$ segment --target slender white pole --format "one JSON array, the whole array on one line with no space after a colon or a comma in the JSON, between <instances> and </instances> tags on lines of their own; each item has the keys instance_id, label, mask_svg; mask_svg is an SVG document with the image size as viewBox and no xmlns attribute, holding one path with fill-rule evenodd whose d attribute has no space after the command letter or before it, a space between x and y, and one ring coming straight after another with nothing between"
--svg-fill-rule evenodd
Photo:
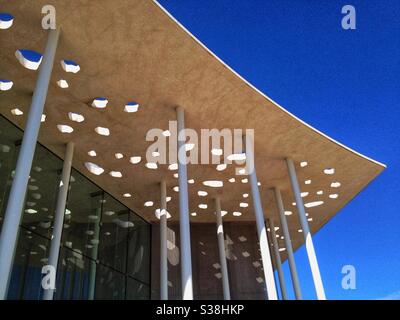
<instances>
[{"instance_id":1,"label":"slender white pole","mask_svg":"<svg viewBox=\"0 0 400 320\"><path fill-rule=\"evenodd\" d=\"M246 135L245 137L246 155L246 160L247 170L249 175L254 209L259 240L260 249L265 279L268 298L270 300L276 300L278 299L275 282L268 241L266 232L264 215L259 191L254 160L253 147L253 142L250 136Z\"/></svg>"},{"instance_id":2,"label":"slender white pole","mask_svg":"<svg viewBox=\"0 0 400 320\"><path fill-rule=\"evenodd\" d=\"M60 31L56 30L50 30L37 81L31 104L20 151L18 158L13 181L4 218L0 240L0 300L6 299L13 260L13 255L16 247L17 241L18 230L21 219L25 196L39 131L50 79Z\"/></svg>"},{"instance_id":3,"label":"slender white pole","mask_svg":"<svg viewBox=\"0 0 400 320\"><path fill-rule=\"evenodd\" d=\"M94 231L93 238L91 242L93 246L91 252L91 256L92 260L90 260L89 275L89 281L88 300L94 300L95 298L96 281L97 267L98 254L100 235L100 223L102 212L102 207L103 195L100 202L100 206L96 209L96 215L97 217L94 223Z\"/></svg>"},{"instance_id":4,"label":"slender white pole","mask_svg":"<svg viewBox=\"0 0 400 320\"><path fill-rule=\"evenodd\" d=\"M274 223L272 219L269 219L269 224L271 232L272 242L274 251L276 266L278 273L279 280L282 297L283 300L287 300L287 294L285 281L282 266L280 254L279 249L279 245L276 236L275 227Z\"/></svg>"},{"instance_id":5,"label":"slender white pole","mask_svg":"<svg viewBox=\"0 0 400 320\"><path fill-rule=\"evenodd\" d=\"M284 238L286 249L292 281L294 291L296 300L302 300L302 295L298 277L293 251L289 230L286 217L284 212L284 208L282 199L280 191L278 188L274 188L275 198L279 214L281 226Z\"/></svg>"},{"instance_id":6,"label":"slender white pole","mask_svg":"<svg viewBox=\"0 0 400 320\"><path fill-rule=\"evenodd\" d=\"M73 154L74 150L74 142L68 142L66 149L63 165L57 199L55 215L49 257L48 261L48 265L52 266L55 270L55 277L57 273L58 262L61 240L62 232L63 228L67 197L69 188L70 176L71 171ZM54 293L54 289L45 289L43 295L43 300L52 300Z\"/></svg>"},{"instance_id":7,"label":"slender white pole","mask_svg":"<svg viewBox=\"0 0 400 320\"><path fill-rule=\"evenodd\" d=\"M304 206L299 185L298 182L294 164L292 159L287 158L286 162L289 174L297 208L300 221L306 246L306 250L308 255L308 258L314 282L316 292L318 300L325 300L326 298L318 264L314 247L311 234L309 228Z\"/></svg>"},{"instance_id":8,"label":"slender white pole","mask_svg":"<svg viewBox=\"0 0 400 320\"><path fill-rule=\"evenodd\" d=\"M176 107L177 119L178 143L178 170L179 192L180 225L181 264L182 300L193 300L192 270L191 253L190 228L188 195L188 185L186 161L186 153L185 146L186 140L184 118L184 111L182 107Z\"/></svg>"},{"instance_id":9,"label":"slender white pole","mask_svg":"<svg viewBox=\"0 0 400 320\"><path fill-rule=\"evenodd\" d=\"M165 180L162 180L160 185L161 189L161 195L160 218L160 300L168 300L168 270L167 247L167 212L166 189L166 184Z\"/></svg>"},{"instance_id":10,"label":"slender white pole","mask_svg":"<svg viewBox=\"0 0 400 320\"><path fill-rule=\"evenodd\" d=\"M218 245L220 262L221 268L222 278L223 290L224 300L231 300L230 293L229 282L227 264L225 247L225 243L223 227L220 199L218 197L214 199L215 203L216 216L217 226L217 231Z\"/></svg>"}]
</instances>

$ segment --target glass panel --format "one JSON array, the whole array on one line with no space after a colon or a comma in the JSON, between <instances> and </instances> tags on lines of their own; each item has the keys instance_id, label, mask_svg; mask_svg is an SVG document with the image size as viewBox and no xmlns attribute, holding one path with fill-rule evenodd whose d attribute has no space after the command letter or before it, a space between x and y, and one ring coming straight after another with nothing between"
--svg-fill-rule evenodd
<instances>
[{"instance_id":1,"label":"glass panel","mask_svg":"<svg viewBox=\"0 0 400 320\"><path fill-rule=\"evenodd\" d=\"M150 225L72 168L70 188L67 203L56 283L55 299L150 299L150 289L148 285L150 281ZM48 260L48 252L53 225L54 213L62 165L63 161L38 143L35 153L25 203L8 295L9 299L42 299L41 281L42 277L41 270ZM0 115L0 228L6 206L18 155L22 131Z\"/></svg>"},{"instance_id":2,"label":"glass panel","mask_svg":"<svg viewBox=\"0 0 400 320\"><path fill-rule=\"evenodd\" d=\"M84 300L88 299L89 291L89 269L91 261L75 251L63 247L60 253L57 275L56 288L55 295L55 299L62 300Z\"/></svg>"},{"instance_id":3,"label":"glass panel","mask_svg":"<svg viewBox=\"0 0 400 320\"><path fill-rule=\"evenodd\" d=\"M127 288L126 299L129 300L146 300L150 299L150 288L149 286L144 284L129 277L127 277Z\"/></svg>"},{"instance_id":4,"label":"glass panel","mask_svg":"<svg viewBox=\"0 0 400 320\"><path fill-rule=\"evenodd\" d=\"M7 120L0 116L0 231L2 223L4 212L6 208L8 197L9 192L11 187L12 177L13 176L16 163L19 146L19 142L22 137L22 132L18 129Z\"/></svg>"},{"instance_id":5,"label":"glass panel","mask_svg":"<svg viewBox=\"0 0 400 320\"><path fill-rule=\"evenodd\" d=\"M134 224L132 228L130 228L129 234L128 263L128 267L127 274L133 278L137 279L145 283L150 283L150 240L151 234L150 225L148 224L134 213L131 213L130 217L130 221Z\"/></svg>"},{"instance_id":6,"label":"glass panel","mask_svg":"<svg viewBox=\"0 0 400 320\"><path fill-rule=\"evenodd\" d=\"M20 231L18 244L16 252L8 294L8 299L15 299L36 300L41 299L42 292L41 287L41 281L42 277L41 270L43 265L46 264L49 245L49 240L21 227Z\"/></svg>"},{"instance_id":7,"label":"glass panel","mask_svg":"<svg viewBox=\"0 0 400 320\"><path fill-rule=\"evenodd\" d=\"M37 145L34 157L27 190L25 204L22 221L22 225L49 239L51 238L52 230L52 225L54 218L56 202L60 176L63 164L62 160L40 145Z\"/></svg>"},{"instance_id":8,"label":"glass panel","mask_svg":"<svg viewBox=\"0 0 400 320\"><path fill-rule=\"evenodd\" d=\"M95 299L99 299L120 300L125 299L125 277L123 274L109 268L103 265L99 264L97 267L97 272L95 294Z\"/></svg>"},{"instance_id":9,"label":"glass panel","mask_svg":"<svg viewBox=\"0 0 400 320\"><path fill-rule=\"evenodd\" d=\"M66 247L70 248L76 252L84 255L93 259L97 259L98 246L99 242L101 211L103 200L103 193L99 188L84 177L75 170L72 170L70 189L67 202L67 208L64 223L62 242Z\"/></svg>"},{"instance_id":10,"label":"glass panel","mask_svg":"<svg viewBox=\"0 0 400 320\"><path fill-rule=\"evenodd\" d=\"M117 270L125 273L126 269L127 243L128 231L133 225L133 223L129 221L129 209L113 198L109 195L105 194L103 206L102 222L99 247L99 259L101 263L109 266Z\"/></svg>"}]
</instances>

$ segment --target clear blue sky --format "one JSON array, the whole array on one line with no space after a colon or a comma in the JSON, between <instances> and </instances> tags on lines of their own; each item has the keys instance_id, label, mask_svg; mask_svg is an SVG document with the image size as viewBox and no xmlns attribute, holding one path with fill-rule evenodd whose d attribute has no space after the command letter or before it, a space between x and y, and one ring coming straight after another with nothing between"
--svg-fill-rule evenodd
<instances>
[{"instance_id":1,"label":"clear blue sky","mask_svg":"<svg viewBox=\"0 0 400 320\"><path fill-rule=\"evenodd\" d=\"M366 155L386 164L388 168L369 186L313 237L328 299L375 299L388 297L400 299L400 129L400 1L368 0L361 1L307 0L259 0L234 1L228 0L159 0L161 4L194 35L231 67L263 92L302 119L337 140ZM304 249L300 249L296 255L304 297L314 299L315 295L306 255ZM354 265L357 272L357 289L344 291L341 286L341 267L348 264ZM357 30L342 30L341 25L341 7L350 3L356 8ZM290 277L287 264L285 264L286 279L289 285ZM288 284L290 298L294 293Z\"/></svg>"}]
</instances>

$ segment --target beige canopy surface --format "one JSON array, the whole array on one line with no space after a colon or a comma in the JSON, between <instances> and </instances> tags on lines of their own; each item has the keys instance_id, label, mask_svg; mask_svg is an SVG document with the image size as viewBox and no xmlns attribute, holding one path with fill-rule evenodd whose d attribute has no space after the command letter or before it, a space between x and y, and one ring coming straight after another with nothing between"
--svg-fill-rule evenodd
<instances>
[{"instance_id":1,"label":"beige canopy surface","mask_svg":"<svg viewBox=\"0 0 400 320\"><path fill-rule=\"evenodd\" d=\"M46 120L41 125L39 141L62 158L66 142L73 141L77 143L73 163L74 167L148 221L157 221L154 212L159 206L160 190L159 183L162 178L166 179L169 197L168 208L172 220L179 220L178 193L172 189L179 184L174 171L168 170L168 165L158 165L157 169L146 168L146 151L152 142L145 141L147 132L152 128L168 129L169 121L176 119L175 106L184 107L186 126L200 133L200 129L255 129L255 162L265 216L279 221L271 187L281 188L285 208L287 215L295 249L303 242L284 158L291 157L295 161L298 177L312 232L316 232L376 177L384 169L383 165L360 154L335 141L298 119L244 80L198 41L155 2L146 0L127 0L67 1L53 0L57 15L57 24L61 26L61 33L45 108ZM2 114L18 126L24 128L38 72L24 68L16 58L15 53L18 49L29 49L43 53L48 32L41 27L42 7L49 2L45 0L20 0L16 1L0 1L1 11L11 13L15 18L12 28L0 31L0 77L14 81L13 89L0 92L0 109ZM228 164L225 170L218 171L215 164L188 165L189 187L189 202L192 222L215 222L213 199L217 194L220 198L225 221L254 221L254 216L250 188L245 176L235 175L236 164ZM79 73L66 73L60 63L65 59L75 61L80 67ZM92 100L103 96L109 101L105 109L92 108ZM97 176L87 170L85 162L92 162L105 170ZM132 113L124 112L125 105L132 100L139 104L139 111ZM223 181L223 188L204 187L203 182L209 180ZM68 117L69 112L80 113L84 118L84 122L74 122ZM73 128L73 133L62 133L56 125L67 125ZM94 130L98 127L109 128L109 136L100 135ZM58 80L66 80L69 88L59 88ZM141 156L141 163L132 164L129 158ZM111 170L122 173L121 178L110 176ZM23 115L15 115L10 111L17 108L23 111ZM198 191L206 191L208 196L199 196ZM87 153L93 150L97 153L94 158ZM124 157L117 159L115 153L121 153ZM123 197L127 193L131 194L130 198Z\"/></svg>"}]
</instances>

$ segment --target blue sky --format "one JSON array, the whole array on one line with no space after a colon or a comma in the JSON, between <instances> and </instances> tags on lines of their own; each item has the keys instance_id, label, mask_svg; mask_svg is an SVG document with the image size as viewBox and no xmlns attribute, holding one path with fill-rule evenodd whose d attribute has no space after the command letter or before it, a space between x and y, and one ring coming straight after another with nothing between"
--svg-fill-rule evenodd
<instances>
[{"instance_id":1,"label":"blue sky","mask_svg":"<svg viewBox=\"0 0 400 320\"><path fill-rule=\"evenodd\" d=\"M367 1L302 0L246 1L218 0L159 0L161 4L193 34L224 61L250 82L288 110L333 138L366 155L386 164L388 168L369 186L313 237L328 299L359 299L400 298L400 219L399 215L400 199L400 141L399 137L400 107L400 1L371 0ZM304 248L295 253L304 297L314 299L315 294ZM357 30L343 30L341 26L341 7L350 3L356 8ZM356 290L342 290L342 266L352 264L357 270ZM291 287L288 267L285 263L284 270L290 297L294 296Z\"/></svg>"}]
</instances>

